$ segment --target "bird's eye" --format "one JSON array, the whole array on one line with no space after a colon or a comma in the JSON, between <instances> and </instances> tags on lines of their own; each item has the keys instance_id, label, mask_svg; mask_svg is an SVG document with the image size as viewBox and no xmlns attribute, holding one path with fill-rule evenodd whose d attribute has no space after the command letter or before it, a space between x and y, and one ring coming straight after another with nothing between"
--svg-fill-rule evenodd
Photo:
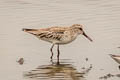
<instances>
[{"instance_id":1,"label":"bird's eye","mask_svg":"<svg viewBox=\"0 0 120 80\"><path fill-rule=\"evenodd\" d=\"M84 29L80 28L78 29L82 30Z\"/></svg>"}]
</instances>

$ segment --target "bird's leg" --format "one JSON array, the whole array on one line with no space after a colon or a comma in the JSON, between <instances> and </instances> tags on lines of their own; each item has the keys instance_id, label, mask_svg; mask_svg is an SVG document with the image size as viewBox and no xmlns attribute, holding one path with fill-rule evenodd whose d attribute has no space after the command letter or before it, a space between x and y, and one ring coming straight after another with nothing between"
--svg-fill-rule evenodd
<instances>
[{"instance_id":1,"label":"bird's leg","mask_svg":"<svg viewBox=\"0 0 120 80\"><path fill-rule=\"evenodd\" d=\"M52 54L50 58L51 58L51 61L53 56L53 51L52 50L54 46L54 43L51 48L50 49L50 50Z\"/></svg>"},{"instance_id":2,"label":"bird's leg","mask_svg":"<svg viewBox=\"0 0 120 80\"><path fill-rule=\"evenodd\" d=\"M59 56L60 54L59 45L58 43L57 50L58 54L57 55L57 64L59 64Z\"/></svg>"}]
</instances>

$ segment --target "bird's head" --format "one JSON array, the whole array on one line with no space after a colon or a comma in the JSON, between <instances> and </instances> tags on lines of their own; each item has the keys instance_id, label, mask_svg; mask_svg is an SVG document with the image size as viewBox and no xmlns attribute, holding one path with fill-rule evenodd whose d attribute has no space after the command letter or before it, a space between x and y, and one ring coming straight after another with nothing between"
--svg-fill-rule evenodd
<instances>
[{"instance_id":1,"label":"bird's head","mask_svg":"<svg viewBox=\"0 0 120 80\"><path fill-rule=\"evenodd\" d=\"M70 27L72 27L72 29L75 29L73 30L79 34L82 34L83 35L92 42L93 40L88 36L86 34L83 29L83 26L80 24L74 24Z\"/></svg>"}]
</instances>

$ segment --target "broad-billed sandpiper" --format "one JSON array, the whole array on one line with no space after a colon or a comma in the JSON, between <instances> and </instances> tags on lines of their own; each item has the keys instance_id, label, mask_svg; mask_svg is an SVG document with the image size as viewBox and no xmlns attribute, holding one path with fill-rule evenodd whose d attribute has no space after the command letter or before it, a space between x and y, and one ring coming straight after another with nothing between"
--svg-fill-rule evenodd
<instances>
[{"instance_id":1,"label":"broad-billed sandpiper","mask_svg":"<svg viewBox=\"0 0 120 80\"><path fill-rule=\"evenodd\" d=\"M91 41L93 40L85 34L87 33L85 33L81 24L73 24L72 26L66 27L62 27L56 26L48 28L36 29L29 29L23 28L23 31L26 32L30 33L30 34L34 35L40 39L48 42L52 43L52 48L51 46L50 50L52 54L50 58L51 58L51 61L53 56L53 51L52 50L55 44L56 46L57 44L57 49L58 55L57 53L57 58L59 61L59 56L60 52L59 49L59 45L67 44L73 41L77 38L78 35L82 34L83 35Z\"/></svg>"}]
</instances>

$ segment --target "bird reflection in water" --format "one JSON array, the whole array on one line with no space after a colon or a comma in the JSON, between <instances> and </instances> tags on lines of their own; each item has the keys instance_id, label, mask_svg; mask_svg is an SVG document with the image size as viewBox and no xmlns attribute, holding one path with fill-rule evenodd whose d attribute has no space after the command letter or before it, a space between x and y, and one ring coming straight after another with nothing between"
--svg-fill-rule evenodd
<instances>
[{"instance_id":1,"label":"bird reflection in water","mask_svg":"<svg viewBox=\"0 0 120 80\"><path fill-rule=\"evenodd\" d=\"M89 68L84 69L84 71L80 72L77 71L77 70L72 64L64 62L58 63L60 62L55 62L57 63L53 63L49 65L44 65L40 66L35 69L25 73L24 76L25 78L29 78L30 79L31 77L31 80L85 80L85 77L84 79L85 74L86 74L92 69L91 65Z\"/></svg>"}]
</instances>

